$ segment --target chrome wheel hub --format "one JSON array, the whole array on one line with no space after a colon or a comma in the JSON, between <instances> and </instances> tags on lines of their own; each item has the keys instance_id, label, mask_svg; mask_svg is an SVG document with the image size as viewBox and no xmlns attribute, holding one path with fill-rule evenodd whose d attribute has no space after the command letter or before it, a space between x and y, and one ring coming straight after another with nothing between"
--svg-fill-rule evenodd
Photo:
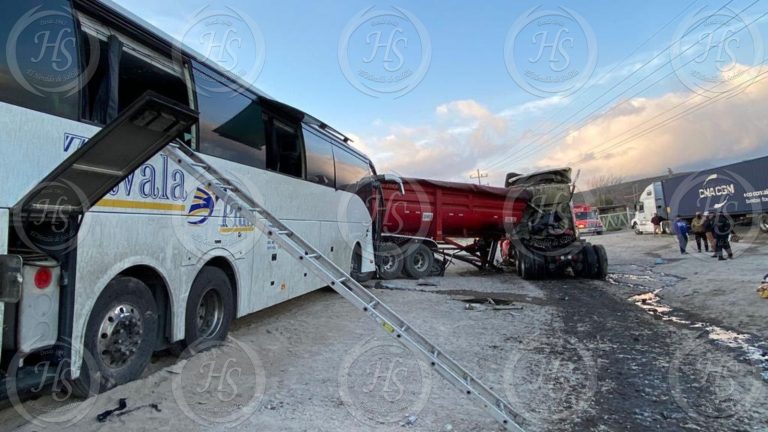
<instances>
[{"instance_id":1,"label":"chrome wheel hub","mask_svg":"<svg viewBox=\"0 0 768 432\"><path fill-rule=\"evenodd\" d=\"M224 312L224 307L222 299L215 290L209 289L202 297L197 309L197 320L198 334L200 338L209 338L216 334L220 328L222 324Z\"/></svg>"},{"instance_id":2,"label":"chrome wheel hub","mask_svg":"<svg viewBox=\"0 0 768 432\"><path fill-rule=\"evenodd\" d=\"M141 311L133 305L127 304L120 304L107 313L99 329L98 342L98 354L104 364L111 368L123 367L139 348L143 337L143 323Z\"/></svg>"}]
</instances>

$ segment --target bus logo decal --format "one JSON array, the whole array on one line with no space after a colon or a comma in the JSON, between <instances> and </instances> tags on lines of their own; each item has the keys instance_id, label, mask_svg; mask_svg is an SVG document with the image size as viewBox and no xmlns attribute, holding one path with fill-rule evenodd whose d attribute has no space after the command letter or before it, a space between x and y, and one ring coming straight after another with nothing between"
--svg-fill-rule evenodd
<instances>
[{"instance_id":1,"label":"bus logo decal","mask_svg":"<svg viewBox=\"0 0 768 432\"><path fill-rule=\"evenodd\" d=\"M195 225L202 225L210 218L214 211L215 207L215 198L209 191L199 186L197 189L187 216L195 219L187 220L188 224Z\"/></svg>"},{"instance_id":2,"label":"bus logo decal","mask_svg":"<svg viewBox=\"0 0 768 432\"><path fill-rule=\"evenodd\" d=\"M83 146L88 140L88 138L81 136L75 135L73 134L65 133L64 138L63 149L65 153L66 153L72 150L76 150Z\"/></svg>"}]
</instances>

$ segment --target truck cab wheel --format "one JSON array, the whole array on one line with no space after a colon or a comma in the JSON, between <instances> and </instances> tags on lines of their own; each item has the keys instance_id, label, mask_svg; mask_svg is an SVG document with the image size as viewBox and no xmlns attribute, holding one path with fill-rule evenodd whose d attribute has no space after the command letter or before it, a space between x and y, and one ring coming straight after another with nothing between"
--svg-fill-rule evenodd
<instances>
[{"instance_id":1,"label":"truck cab wheel","mask_svg":"<svg viewBox=\"0 0 768 432\"><path fill-rule=\"evenodd\" d=\"M410 247L409 253L404 258L404 271L409 277L419 279L429 276L434 262L434 254L428 247L423 244L419 244L414 247Z\"/></svg>"},{"instance_id":2,"label":"truck cab wheel","mask_svg":"<svg viewBox=\"0 0 768 432\"><path fill-rule=\"evenodd\" d=\"M86 327L82 367L80 377L74 382L73 391L77 396L88 397L139 378L149 362L156 343L158 320L158 311L152 293L144 283L132 277L117 277L108 284L96 300Z\"/></svg>"},{"instance_id":3,"label":"truck cab wheel","mask_svg":"<svg viewBox=\"0 0 768 432\"><path fill-rule=\"evenodd\" d=\"M525 253L518 256L520 267L520 275L523 279L528 280L532 280L539 279L543 274L542 264L540 264L541 261L529 253Z\"/></svg>"},{"instance_id":4,"label":"truck cab wheel","mask_svg":"<svg viewBox=\"0 0 768 432\"><path fill-rule=\"evenodd\" d=\"M603 245L592 245L596 256L597 262L596 271L593 275L594 278L599 279L606 279L608 272L608 262L607 253Z\"/></svg>"},{"instance_id":5,"label":"truck cab wheel","mask_svg":"<svg viewBox=\"0 0 768 432\"><path fill-rule=\"evenodd\" d=\"M768 233L768 214L761 214L759 217L759 226L760 230L764 233Z\"/></svg>"},{"instance_id":6,"label":"truck cab wheel","mask_svg":"<svg viewBox=\"0 0 768 432\"><path fill-rule=\"evenodd\" d=\"M403 267L403 254L400 248L396 244L389 242L385 243L382 243L379 248L379 255L378 259L379 265L378 271L381 278L386 280L393 279L400 277Z\"/></svg>"},{"instance_id":7,"label":"truck cab wheel","mask_svg":"<svg viewBox=\"0 0 768 432\"><path fill-rule=\"evenodd\" d=\"M187 301L185 317L185 333L184 346L189 347L197 343L211 341L221 341L225 339L228 333L230 324L234 318L234 308L231 283L225 272L217 267L204 267L197 276L192 285Z\"/></svg>"},{"instance_id":8,"label":"truck cab wheel","mask_svg":"<svg viewBox=\"0 0 768 432\"><path fill-rule=\"evenodd\" d=\"M638 223L635 222L632 226L632 228L634 231L636 235L641 235L643 234L642 230L639 229L639 227Z\"/></svg>"},{"instance_id":9,"label":"truck cab wheel","mask_svg":"<svg viewBox=\"0 0 768 432\"><path fill-rule=\"evenodd\" d=\"M581 277L592 278L598 273L598 258L594 248L590 243L585 243L581 249L582 259L582 266L581 270L577 275Z\"/></svg>"}]
</instances>

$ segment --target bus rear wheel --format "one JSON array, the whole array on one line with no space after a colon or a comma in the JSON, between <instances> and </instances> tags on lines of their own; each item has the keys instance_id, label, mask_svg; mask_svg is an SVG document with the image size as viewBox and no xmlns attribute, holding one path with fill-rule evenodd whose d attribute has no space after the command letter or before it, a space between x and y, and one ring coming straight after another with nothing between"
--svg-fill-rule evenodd
<instances>
[{"instance_id":1,"label":"bus rear wheel","mask_svg":"<svg viewBox=\"0 0 768 432\"><path fill-rule=\"evenodd\" d=\"M142 281L131 277L117 277L108 284L96 301L86 327L84 346L84 356L80 376L73 387L73 392L82 397L88 397L139 378L149 362L155 347L158 321L158 311L152 292Z\"/></svg>"},{"instance_id":2,"label":"bus rear wheel","mask_svg":"<svg viewBox=\"0 0 768 432\"><path fill-rule=\"evenodd\" d=\"M217 267L204 267L196 277L191 287L186 307L185 322L185 338L184 343L188 348L204 342L215 341L223 341L227 336L231 322L234 318L234 306L231 283L225 272Z\"/></svg>"}]
</instances>

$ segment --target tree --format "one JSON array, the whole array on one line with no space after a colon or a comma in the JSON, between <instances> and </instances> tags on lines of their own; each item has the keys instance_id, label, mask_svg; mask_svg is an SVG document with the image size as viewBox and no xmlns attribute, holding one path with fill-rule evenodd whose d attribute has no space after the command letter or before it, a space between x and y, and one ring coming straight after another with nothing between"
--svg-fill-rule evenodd
<instances>
[{"instance_id":1,"label":"tree","mask_svg":"<svg viewBox=\"0 0 768 432\"><path fill-rule=\"evenodd\" d=\"M622 184L624 180L623 176L611 175L603 175L594 177L587 183L594 198L594 205L599 207L604 206L613 205L614 201L611 195L611 189L615 186Z\"/></svg>"}]
</instances>

